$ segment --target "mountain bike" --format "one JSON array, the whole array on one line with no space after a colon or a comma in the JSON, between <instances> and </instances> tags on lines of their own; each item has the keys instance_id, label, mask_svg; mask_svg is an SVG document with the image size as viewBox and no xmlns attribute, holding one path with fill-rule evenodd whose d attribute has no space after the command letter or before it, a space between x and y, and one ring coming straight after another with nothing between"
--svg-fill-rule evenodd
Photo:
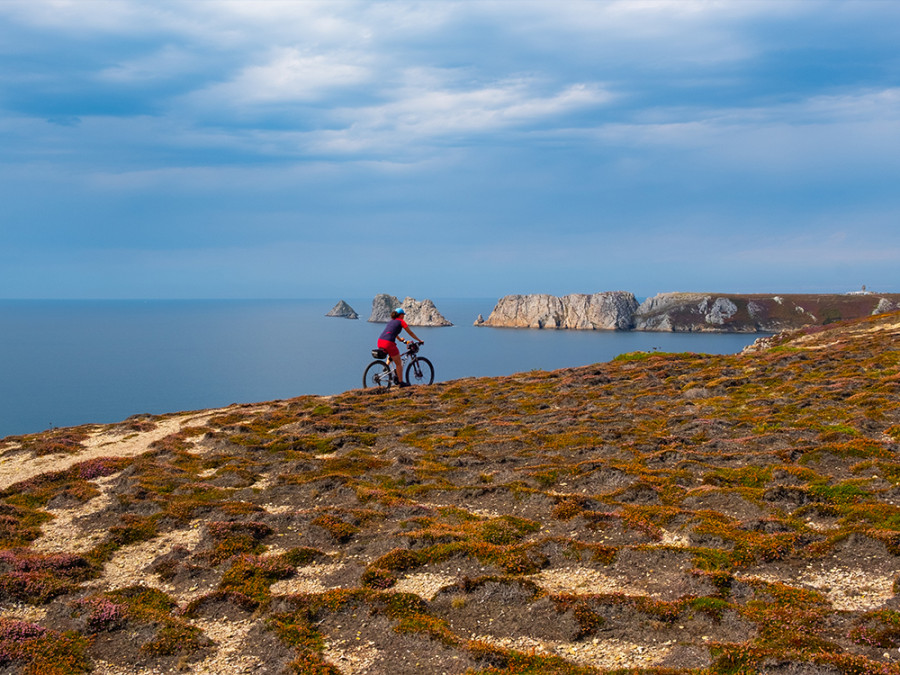
<instances>
[{"instance_id":1,"label":"mountain bike","mask_svg":"<svg viewBox=\"0 0 900 675\"><path fill-rule=\"evenodd\" d=\"M402 362L406 363L405 370L405 381L411 385L432 384L434 380L434 369L432 363L426 358L418 355L421 342L406 341L407 349L401 356ZM377 360L368 365L363 375L363 387L389 389L392 385L397 384L394 373L394 367L387 357L387 353L380 348L372 349L372 354Z\"/></svg>"}]
</instances>

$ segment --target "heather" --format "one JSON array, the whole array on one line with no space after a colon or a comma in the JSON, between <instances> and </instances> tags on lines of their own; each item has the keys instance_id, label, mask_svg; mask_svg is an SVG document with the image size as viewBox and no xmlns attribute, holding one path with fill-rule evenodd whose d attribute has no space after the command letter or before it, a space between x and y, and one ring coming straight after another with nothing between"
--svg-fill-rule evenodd
<instances>
[{"instance_id":1,"label":"heather","mask_svg":"<svg viewBox=\"0 0 900 675\"><path fill-rule=\"evenodd\" d=\"M0 496L0 659L9 672L93 672L430 673L637 673L705 675L736 673L900 673L900 405L900 313L779 334L736 356L631 352L609 363L565 370L459 380L386 393L365 390L137 419L0 441L7 467L56 457L55 468L18 482L11 473Z\"/></svg>"}]
</instances>

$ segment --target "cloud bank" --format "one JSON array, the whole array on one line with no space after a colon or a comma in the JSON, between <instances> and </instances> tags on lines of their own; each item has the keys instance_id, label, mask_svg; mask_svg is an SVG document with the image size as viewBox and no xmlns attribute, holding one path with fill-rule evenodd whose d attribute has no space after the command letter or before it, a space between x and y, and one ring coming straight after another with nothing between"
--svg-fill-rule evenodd
<instances>
[{"instance_id":1,"label":"cloud bank","mask_svg":"<svg viewBox=\"0 0 900 675\"><path fill-rule=\"evenodd\" d=\"M875 0L758 2L628 1L303 2L215 0L6 0L0 4L0 195L6 208L0 227L0 297L330 297L338 293L370 296L384 274L396 277L411 296L495 296L510 292L586 292L623 288L642 294L665 289L743 291L834 291L868 287L897 291L900 144L900 6ZM394 264L373 263L375 250Z\"/></svg>"}]
</instances>

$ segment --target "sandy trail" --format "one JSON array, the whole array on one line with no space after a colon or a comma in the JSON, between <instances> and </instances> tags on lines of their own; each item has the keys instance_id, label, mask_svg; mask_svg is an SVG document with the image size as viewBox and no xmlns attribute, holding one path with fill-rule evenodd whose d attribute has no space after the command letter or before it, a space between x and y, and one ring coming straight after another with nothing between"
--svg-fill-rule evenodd
<instances>
[{"instance_id":1,"label":"sandy trail","mask_svg":"<svg viewBox=\"0 0 900 675\"><path fill-rule=\"evenodd\" d=\"M184 427L203 425L213 416L229 408L223 408L167 416L159 420L155 428L145 432L135 431L123 435L116 425L98 425L92 435L83 442L84 449L74 454L58 454L35 457L30 453L17 452L17 446L7 449L0 458L0 489L5 489L14 484L48 472L62 471L78 463L101 457L133 457L146 452L153 443L179 431Z\"/></svg>"}]
</instances>

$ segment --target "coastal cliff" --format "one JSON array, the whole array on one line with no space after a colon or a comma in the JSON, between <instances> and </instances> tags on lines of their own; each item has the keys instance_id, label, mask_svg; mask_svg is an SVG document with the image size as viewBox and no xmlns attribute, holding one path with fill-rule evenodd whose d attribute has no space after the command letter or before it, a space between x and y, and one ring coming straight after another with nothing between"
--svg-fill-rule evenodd
<instances>
[{"instance_id":1,"label":"coastal cliff","mask_svg":"<svg viewBox=\"0 0 900 675\"><path fill-rule=\"evenodd\" d=\"M625 330L679 332L775 332L811 325L822 325L884 313L900 308L900 294L851 293L847 294L785 294L781 295L692 293L661 293L638 304L633 294L622 291L591 294L575 294L559 297L542 294L506 296L500 299L487 320L479 318L474 325L498 327L572 329L581 330Z\"/></svg>"},{"instance_id":2,"label":"coastal cliff","mask_svg":"<svg viewBox=\"0 0 900 675\"><path fill-rule=\"evenodd\" d=\"M453 326L437 309L432 300L428 299L420 301L407 296L402 302L396 297L386 294L379 294L373 299L372 312L368 322L383 323L390 320L390 313L394 308L403 306L405 313L407 325L432 327Z\"/></svg>"},{"instance_id":3,"label":"coastal cliff","mask_svg":"<svg viewBox=\"0 0 900 675\"><path fill-rule=\"evenodd\" d=\"M509 295L500 299L488 319L476 323L476 325L500 327L573 329L586 330L628 330L633 327L633 316L639 305L634 295L623 291L614 291L591 294L575 294L559 297L544 294L530 295Z\"/></svg>"},{"instance_id":4,"label":"coastal cliff","mask_svg":"<svg viewBox=\"0 0 900 675\"><path fill-rule=\"evenodd\" d=\"M873 294L815 294L753 295L689 293L662 293L643 301L634 316L634 329L644 331L701 332L776 332L811 325L823 325L842 320L856 319L887 312L900 307L900 294L877 295Z\"/></svg>"}]
</instances>

